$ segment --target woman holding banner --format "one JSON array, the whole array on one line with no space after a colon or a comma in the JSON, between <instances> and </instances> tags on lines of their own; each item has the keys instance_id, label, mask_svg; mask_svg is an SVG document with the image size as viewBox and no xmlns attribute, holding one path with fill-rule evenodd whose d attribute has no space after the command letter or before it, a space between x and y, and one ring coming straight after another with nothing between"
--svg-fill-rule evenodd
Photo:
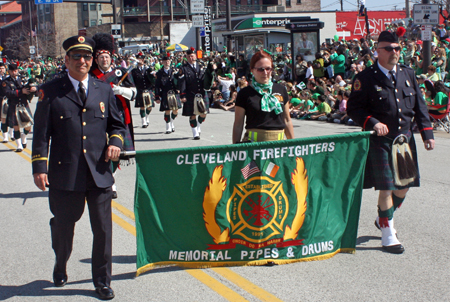
<instances>
[{"instance_id":1,"label":"woman holding banner","mask_svg":"<svg viewBox=\"0 0 450 302\"><path fill-rule=\"evenodd\" d=\"M289 101L287 92L285 87L279 84L272 82L273 61L270 55L264 50L260 50L251 58L250 65L250 69L253 75L251 85L240 90L236 98L235 117L232 140L235 144L241 142L242 133L245 121L246 133L242 142L271 141L284 139L284 135L288 139L294 138L293 126L289 114Z\"/></svg>"}]
</instances>

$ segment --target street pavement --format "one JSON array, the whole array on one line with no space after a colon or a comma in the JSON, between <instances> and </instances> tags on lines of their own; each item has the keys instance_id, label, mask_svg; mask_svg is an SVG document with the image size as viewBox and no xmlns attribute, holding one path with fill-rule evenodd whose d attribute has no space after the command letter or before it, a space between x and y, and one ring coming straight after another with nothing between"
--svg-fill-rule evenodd
<instances>
[{"instance_id":1,"label":"street pavement","mask_svg":"<svg viewBox=\"0 0 450 302\"><path fill-rule=\"evenodd\" d=\"M449 225L450 209L448 205L450 189L450 134L437 130L435 151L426 151L417 134L421 187L411 189L403 206L395 214L397 233L406 250L402 255L387 254L381 250L380 233L373 225L376 214L377 191L365 190L363 195L356 254L339 254L327 260L297 263L270 267L256 266L207 269L186 269L170 266L154 269L136 278L136 243L133 212L135 173L135 165L125 166L117 174L118 198L113 203L113 277L112 286L116 294L115 301L375 301L450 301L449 287L450 273ZM54 258L50 237L49 220L52 216L48 207L48 191L42 193L34 185L31 173L31 134L28 146L22 153L15 153L15 143L0 144L0 301L97 301L91 278L90 264L92 239L87 210L76 226L73 252L68 263L68 284L62 288L54 287L52 281ZM202 126L201 141L193 140L187 118L180 115L175 121L176 131L166 135L163 115L156 109L150 114L150 126L145 129L141 128L138 110L133 109L137 150L166 149L229 144L231 140L234 113L213 109ZM294 120L294 131L297 138L359 131L359 128L313 121ZM161 184L175 190L177 184Z\"/></svg>"}]
</instances>

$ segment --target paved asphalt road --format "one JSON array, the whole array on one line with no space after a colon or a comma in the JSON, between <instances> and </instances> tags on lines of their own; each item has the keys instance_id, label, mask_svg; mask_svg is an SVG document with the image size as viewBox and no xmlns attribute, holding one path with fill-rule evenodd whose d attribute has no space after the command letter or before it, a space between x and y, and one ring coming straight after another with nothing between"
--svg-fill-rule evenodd
<instances>
[{"instance_id":1,"label":"paved asphalt road","mask_svg":"<svg viewBox=\"0 0 450 302\"><path fill-rule=\"evenodd\" d=\"M449 201L450 187L450 134L436 130L436 150L427 152L420 143L418 148L422 187L411 190L403 206L396 214L396 227L400 238L406 249L403 255L394 255L383 252L380 247L380 231L374 227L377 193L372 190L364 190L356 254L339 254L328 260L298 263L271 267L237 267L213 269L189 270L176 267L166 267L155 269L136 278L135 254L136 250L133 208L135 166L123 167L116 177L119 197L113 204L114 221L113 232L113 279L112 286L116 294L116 301L359 301L450 301L449 287L450 273L449 223L450 211ZM55 288L51 282L54 256L51 246L49 225L50 213L48 207L47 192L41 192L34 186L31 174L30 154L31 138L28 149L19 154L14 152L15 143L0 144L0 300L15 301L97 301L91 280L90 265L90 254L92 238L87 212L76 225L73 252L68 264L69 283L63 288ZM192 140L187 118L181 116L175 121L176 133L166 135L162 114L154 110L150 117L150 128L140 129L140 120L137 109L133 109L135 124L137 150L171 148L228 144L231 140L233 113L213 109L202 128L202 137L200 141ZM295 137L309 137L358 131L358 128L312 121L294 120ZM418 135L415 140L422 141Z\"/></svg>"}]
</instances>

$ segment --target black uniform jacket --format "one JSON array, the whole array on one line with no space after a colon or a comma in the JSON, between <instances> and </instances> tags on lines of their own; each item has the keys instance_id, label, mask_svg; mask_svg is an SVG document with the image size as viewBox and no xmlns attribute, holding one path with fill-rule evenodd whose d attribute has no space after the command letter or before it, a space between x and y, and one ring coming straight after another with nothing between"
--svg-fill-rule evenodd
<instances>
[{"instance_id":1,"label":"black uniform jacket","mask_svg":"<svg viewBox=\"0 0 450 302\"><path fill-rule=\"evenodd\" d=\"M190 64L186 63L181 67L181 74L179 77L178 86L179 84L180 96L181 98L185 98L189 101L193 101L196 94L200 94L204 97L204 80L206 68L197 61L195 70Z\"/></svg>"},{"instance_id":2,"label":"black uniform jacket","mask_svg":"<svg viewBox=\"0 0 450 302\"><path fill-rule=\"evenodd\" d=\"M18 79L13 79L10 75L9 78L8 76L2 83L2 95L7 97L9 102L10 106L15 108L15 105L20 104L24 104L24 105L28 103L27 99L27 95L24 95L22 92L23 87L22 82L20 77L16 78Z\"/></svg>"},{"instance_id":3,"label":"black uniform jacket","mask_svg":"<svg viewBox=\"0 0 450 302\"><path fill-rule=\"evenodd\" d=\"M122 148L125 131L125 127L119 115L114 95L111 86L89 75L88 93L85 106L81 101L69 78L66 76L47 83L41 87L39 100L36 108L33 140L32 161L33 173L47 173L47 159L50 147L50 158L48 166L48 173L50 188L72 191L86 191L86 174L90 171L98 188L105 188L111 186L114 182L111 170L111 163L105 161L105 152L109 144Z\"/></svg>"},{"instance_id":4,"label":"black uniform jacket","mask_svg":"<svg viewBox=\"0 0 450 302\"><path fill-rule=\"evenodd\" d=\"M161 99L163 102L167 102L167 95L168 91L172 90L176 93L177 92L177 88L175 84L175 79L174 81L175 76L174 69L170 67L168 75L164 70L164 68L162 68L156 73L155 90L155 96L157 99Z\"/></svg>"},{"instance_id":5,"label":"black uniform jacket","mask_svg":"<svg viewBox=\"0 0 450 302\"><path fill-rule=\"evenodd\" d=\"M387 125L389 132L387 136L392 138L398 135L407 133L411 128L411 122L414 117L419 129L423 140L433 139L433 130L430 122L426 104L422 97L418 84L415 78L414 70L404 65L397 65L396 80L395 88L391 80L382 72L378 66L378 62L375 62L371 67L367 68L362 72L356 75L352 87L352 92L347 104L347 113L355 122L365 130L373 130L374 125L380 122Z\"/></svg>"}]
</instances>

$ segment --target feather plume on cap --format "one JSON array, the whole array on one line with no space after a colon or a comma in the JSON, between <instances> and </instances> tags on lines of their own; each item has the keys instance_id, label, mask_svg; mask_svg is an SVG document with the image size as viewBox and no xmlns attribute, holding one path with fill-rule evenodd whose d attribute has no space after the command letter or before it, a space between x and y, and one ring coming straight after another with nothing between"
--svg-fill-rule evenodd
<instances>
[{"instance_id":1,"label":"feather plume on cap","mask_svg":"<svg viewBox=\"0 0 450 302\"><path fill-rule=\"evenodd\" d=\"M406 32L406 29L403 27L398 27L397 32L396 30L396 34L398 37L402 37Z\"/></svg>"}]
</instances>

